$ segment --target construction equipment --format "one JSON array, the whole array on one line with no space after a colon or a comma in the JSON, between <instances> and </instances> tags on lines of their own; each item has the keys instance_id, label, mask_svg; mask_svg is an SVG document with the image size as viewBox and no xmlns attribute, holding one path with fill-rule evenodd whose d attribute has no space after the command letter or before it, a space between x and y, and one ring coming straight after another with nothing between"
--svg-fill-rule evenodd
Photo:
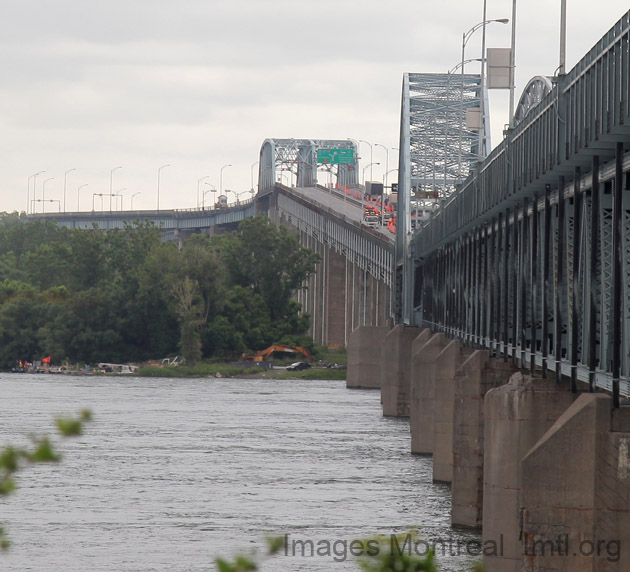
<instances>
[{"instance_id":1,"label":"construction equipment","mask_svg":"<svg viewBox=\"0 0 630 572\"><path fill-rule=\"evenodd\" d=\"M313 357L307 349L301 346L292 346L277 344L269 347L263 350L261 350L252 355L242 355L242 361L249 362L260 362L267 361L270 356L275 352L280 352L288 354L302 354L307 359L313 361Z\"/></svg>"}]
</instances>

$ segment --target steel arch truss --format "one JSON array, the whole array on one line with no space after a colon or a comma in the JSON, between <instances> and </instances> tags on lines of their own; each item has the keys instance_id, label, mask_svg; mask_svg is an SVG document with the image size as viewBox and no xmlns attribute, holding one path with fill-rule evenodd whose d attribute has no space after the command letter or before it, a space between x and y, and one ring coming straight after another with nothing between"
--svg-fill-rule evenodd
<instances>
[{"instance_id":1,"label":"steel arch truss","mask_svg":"<svg viewBox=\"0 0 630 572\"><path fill-rule=\"evenodd\" d=\"M478 132L466 128L466 113L472 109L480 109L480 77L476 75L442 74L423 74L409 73L408 92L410 116L409 126L410 164L410 185L417 191L438 191L441 197L448 196L454 190L455 184L467 176L471 166L479 160Z\"/></svg>"},{"instance_id":2,"label":"steel arch truss","mask_svg":"<svg viewBox=\"0 0 630 572\"><path fill-rule=\"evenodd\" d=\"M259 193L269 192L273 189L276 183L283 183L282 177L285 173L289 176L288 186L295 186L299 188L313 186L317 184L318 167L332 173L336 178L337 185L344 186L354 185L358 183L357 170L358 148L353 140L315 140L293 139L266 139L261 148L259 166ZM317 153L318 149L352 149L354 153L354 164L317 164Z\"/></svg>"},{"instance_id":3,"label":"steel arch truss","mask_svg":"<svg viewBox=\"0 0 630 572\"><path fill-rule=\"evenodd\" d=\"M535 76L528 84L522 94L514 114L514 125L520 123L530 111L534 107L543 100L552 89L552 83L549 77L542 76Z\"/></svg>"}]
</instances>

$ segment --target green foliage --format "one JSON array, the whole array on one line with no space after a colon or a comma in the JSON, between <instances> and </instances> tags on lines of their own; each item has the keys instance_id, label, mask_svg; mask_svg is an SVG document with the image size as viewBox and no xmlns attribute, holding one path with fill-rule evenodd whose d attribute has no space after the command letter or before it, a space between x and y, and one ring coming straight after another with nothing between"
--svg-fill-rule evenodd
<instances>
[{"instance_id":1,"label":"green foliage","mask_svg":"<svg viewBox=\"0 0 630 572\"><path fill-rule=\"evenodd\" d=\"M159 228L137 221L120 230L67 229L50 222L23 223L18 215L0 214L0 369L12 368L18 361L33 360L50 355L54 365L64 359L82 363L112 362L118 363L143 361L181 352L191 365L205 357L237 358L243 352L257 350L290 338L303 337L309 328L309 318L291 297L315 268L319 256L300 246L295 236L261 216L243 221L236 232L210 237L194 234L179 250L175 244L161 241Z\"/></svg>"},{"instance_id":2,"label":"green foliage","mask_svg":"<svg viewBox=\"0 0 630 572\"><path fill-rule=\"evenodd\" d=\"M0 453L0 496L7 496L14 492L16 485L15 475L29 464L57 462L62 458L55 450L49 436L33 438L33 449L16 448L8 445ZM87 410L82 410L78 418L59 418L55 420L59 432L62 437L81 435L83 428L83 424L91 420L91 412ZM0 551L6 551L10 546L10 542L4 529L0 527Z\"/></svg>"},{"instance_id":3,"label":"green foliage","mask_svg":"<svg viewBox=\"0 0 630 572\"><path fill-rule=\"evenodd\" d=\"M255 551L250 555L246 555L240 554L234 557L233 561L228 560L221 558L216 558L215 563L219 572L248 572L258 570L260 558ZM272 556L280 552L284 544L284 537L266 537L267 549L264 557Z\"/></svg>"},{"instance_id":4,"label":"green foliage","mask_svg":"<svg viewBox=\"0 0 630 572\"><path fill-rule=\"evenodd\" d=\"M364 541L366 548L358 559L359 566L365 572L397 572L401 571L418 572L438 572L432 549L427 556L418 556L411 548L407 548L418 536L413 532L404 535L400 535L395 538L389 537L378 537L374 539Z\"/></svg>"}]
</instances>

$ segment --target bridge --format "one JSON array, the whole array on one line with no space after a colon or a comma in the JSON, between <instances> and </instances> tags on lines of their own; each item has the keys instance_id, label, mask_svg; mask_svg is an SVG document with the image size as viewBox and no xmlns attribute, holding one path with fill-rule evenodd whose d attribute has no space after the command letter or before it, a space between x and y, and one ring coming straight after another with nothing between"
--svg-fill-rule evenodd
<instances>
[{"instance_id":1,"label":"bridge","mask_svg":"<svg viewBox=\"0 0 630 572\"><path fill-rule=\"evenodd\" d=\"M396 256L395 328L360 327L349 339L348 386L380 388L384 415L409 418L412 453L433 455L433 480L451 484L453 524L482 529L488 572L628 570L630 551L624 547L630 537L630 406L630 182L630 11L616 24L569 73L550 78L534 77L521 97L513 127L505 132L503 141L442 199L441 207L419 228L411 229L409 193L400 194ZM399 189L412 189L416 178L422 178L415 165L414 74L404 75L400 142Z\"/></svg>"},{"instance_id":2,"label":"bridge","mask_svg":"<svg viewBox=\"0 0 630 572\"><path fill-rule=\"evenodd\" d=\"M584 570L626 570L630 565L630 551L623 543L617 558L602 549L630 536L630 408L624 404L630 395L630 62L630 11L568 74L533 78L521 97L514 120L500 144L486 157L487 136L463 128L463 110L476 107L481 98L479 76L464 76L461 95L450 74L407 74L403 76L396 234L364 224L365 194L357 180L356 147L351 140L268 139L262 145L259 166L259 191L255 201L221 212L153 212L146 216L173 233L209 231L260 212L294 229L303 243L322 254L322 263L298 299L313 318L311 331L317 344L349 347L348 387L380 389L384 416L409 417L412 453L433 455L433 480L451 484L453 524L482 529L484 543L502 546L500 552L485 555L489 572L548 569L576 572ZM351 162L319 164L320 149L334 157L349 149L355 154ZM92 225L88 214L68 217L67 223ZM101 214L101 229L114 224L115 215ZM330 182L320 186L317 177L323 167ZM600 552L581 550L587 540ZM413 220L417 208L431 216ZM576 550L563 554L564 542Z\"/></svg>"}]
</instances>

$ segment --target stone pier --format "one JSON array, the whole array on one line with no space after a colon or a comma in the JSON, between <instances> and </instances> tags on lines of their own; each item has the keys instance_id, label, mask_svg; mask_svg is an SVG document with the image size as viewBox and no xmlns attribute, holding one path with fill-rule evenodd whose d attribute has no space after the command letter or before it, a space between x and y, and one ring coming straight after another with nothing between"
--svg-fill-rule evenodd
<instances>
[{"instance_id":1,"label":"stone pier","mask_svg":"<svg viewBox=\"0 0 630 572\"><path fill-rule=\"evenodd\" d=\"M435 379L436 359L447 343L444 333L431 334L430 330L424 330L420 336L415 340L413 345L411 375L411 416L410 421L411 443L411 452L415 454L432 454L434 445Z\"/></svg>"},{"instance_id":2,"label":"stone pier","mask_svg":"<svg viewBox=\"0 0 630 572\"><path fill-rule=\"evenodd\" d=\"M485 397L483 517L483 541L486 546L498 546L502 553L485 557L487 572L522 572L521 528L522 510L521 491L524 485L521 468L521 461L573 402L576 397L563 385L515 373L507 384L490 390Z\"/></svg>"},{"instance_id":3,"label":"stone pier","mask_svg":"<svg viewBox=\"0 0 630 572\"><path fill-rule=\"evenodd\" d=\"M348 364L346 386L349 388L380 389L381 385L383 357L383 349L386 336L391 329L386 326L363 326L354 330L349 336L348 349Z\"/></svg>"},{"instance_id":4,"label":"stone pier","mask_svg":"<svg viewBox=\"0 0 630 572\"><path fill-rule=\"evenodd\" d=\"M398 325L386 334L383 350L381 385L381 399L384 416L405 417L410 416L411 382L411 350L414 339L418 336L420 331L417 327Z\"/></svg>"},{"instance_id":5,"label":"stone pier","mask_svg":"<svg viewBox=\"0 0 630 572\"><path fill-rule=\"evenodd\" d=\"M486 393L491 389L505 384L516 371L515 366L500 359L492 359L488 350L476 350L467 357L455 375L454 387L453 436L452 446L453 462L453 476L451 488L452 496L452 509L451 520L454 525L480 529L482 524L483 491L484 437L484 402Z\"/></svg>"}]
</instances>

